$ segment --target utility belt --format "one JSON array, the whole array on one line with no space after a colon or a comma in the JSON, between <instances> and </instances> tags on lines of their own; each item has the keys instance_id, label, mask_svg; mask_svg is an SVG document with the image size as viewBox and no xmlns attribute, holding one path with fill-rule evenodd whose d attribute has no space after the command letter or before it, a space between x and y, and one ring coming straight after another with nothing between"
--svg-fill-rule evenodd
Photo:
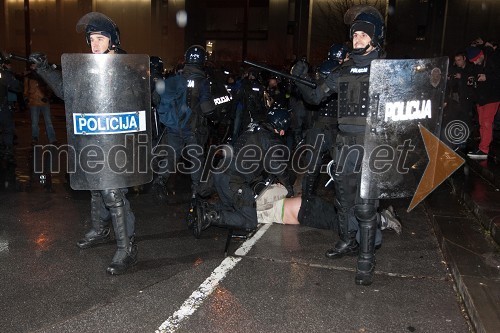
<instances>
[{"instance_id":1,"label":"utility belt","mask_svg":"<svg viewBox=\"0 0 500 333\"><path fill-rule=\"evenodd\" d=\"M336 124L338 123L338 119L335 115L329 116L331 115L325 116L320 114L315 121L316 123L327 124Z\"/></svg>"}]
</instances>

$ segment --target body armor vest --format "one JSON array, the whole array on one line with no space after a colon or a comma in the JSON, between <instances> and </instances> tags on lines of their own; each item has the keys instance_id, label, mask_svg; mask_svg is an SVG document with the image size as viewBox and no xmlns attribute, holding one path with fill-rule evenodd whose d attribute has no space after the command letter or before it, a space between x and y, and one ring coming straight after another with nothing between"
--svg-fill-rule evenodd
<instances>
[{"instance_id":1,"label":"body armor vest","mask_svg":"<svg viewBox=\"0 0 500 333\"><path fill-rule=\"evenodd\" d=\"M338 106L338 102L336 98L331 98L326 101L320 104L320 108L318 111L318 116L321 117L328 117L337 118ZM336 94L333 94L332 97L336 97Z\"/></svg>"},{"instance_id":2,"label":"body armor vest","mask_svg":"<svg viewBox=\"0 0 500 333\"><path fill-rule=\"evenodd\" d=\"M323 102L319 105L319 109L317 111L313 111L313 128L325 128L325 126L335 125L336 126L338 122L337 114L338 110L337 94L332 94L327 100Z\"/></svg>"},{"instance_id":3,"label":"body armor vest","mask_svg":"<svg viewBox=\"0 0 500 333\"><path fill-rule=\"evenodd\" d=\"M369 104L369 66L365 67L347 67L343 68L338 79L338 85L339 89L338 96L338 124L361 125L365 125Z\"/></svg>"}]
</instances>

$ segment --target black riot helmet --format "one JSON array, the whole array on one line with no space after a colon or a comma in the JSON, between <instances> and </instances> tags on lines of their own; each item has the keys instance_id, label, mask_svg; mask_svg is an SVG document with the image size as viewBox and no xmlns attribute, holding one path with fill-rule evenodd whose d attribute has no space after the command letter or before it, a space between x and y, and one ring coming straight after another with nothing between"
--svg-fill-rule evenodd
<instances>
[{"instance_id":1,"label":"black riot helmet","mask_svg":"<svg viewBox=\"0 0 500 333\"><path fill-rule=\"evenodd\" d=\"M317 69L318 74L322 76L324 78L327 76L341 64L336 60L334 59L327 59L320 64Z\"/></svg>"},{"instance_id":2,"label":"black riot helmet","mask_svg":"<svg viewBox=\"0 0 500 333\"><path fill-rule=\"evenodd\" d=\"M163 62L161 58L157 56L151 56L150 59L150 68L151 76L154 77L161 77L163 73L164 69L164 66Z\"/></svg>"},{"instance_id":3,"label":"black riot helmet","mask_svg":"<svg viewBox=\"0 0 500 333\"><path fill-rule=\"evenodd\" d=\"M269 110L267 114L267 121L272 127L278 131L278 132L282 130L286 131L289 128L290 124L290 114L288 110L280 106L275 106Z\"/></svg>"},{"instance_id":4,"label":"black riot helmet","mask_svg":"<svg viewBox=\"0 0 500 333\"><path fill-rule=\"evenodd\" d=\"M352 40L355 31L362 31L371 37L371 42L369 43L377 49L381 49L384 42L385 34L385 26L383 17L377 9L368 5L355 5L347 11L344 17L344 22L350 25L350 39ZM353 50L353 53L359 54L364 52L367 50Z\"/></svg>"},{"instance_id":5,"label":"black riot helmet","mask_svg":"<svg viewBox=\"0 0 500 333\"><path fill-rule=\"evenodd\" d=\"M343 61L346 57L349 51L349 49L343 44L333 44L330 48L328 54L328 59L331 60L335 60L339 62Z\"/></svg>"},{"instance_id":6,"label":"black riot helmet","mask_svg":"<svg viewBox=\"0 0 500 333\"><path fill-rule=\"evenodd\" d=\"M108 48L110 50L117 48L120 44L120 35L118 27L110 18L103 14L98 12L91 12L81 17L76 26L76 31L80 33L85 32L86 41L89 46L90 44L90 35L94 33L98 33L110 38L110 44Z\"/></svg>"},{"instance_id":7,"label":"black riot helmet","mask_svg":"<svg viewBox=\"0 0 500 333\"><path fill-rule=\"evenodd\" d=\"M198 45L191 45L186 51L184 56L185 58L185 64L205 65L204 64L206 60L206 52L205 50L202 46Z\"/></svg>"}]
</instances>

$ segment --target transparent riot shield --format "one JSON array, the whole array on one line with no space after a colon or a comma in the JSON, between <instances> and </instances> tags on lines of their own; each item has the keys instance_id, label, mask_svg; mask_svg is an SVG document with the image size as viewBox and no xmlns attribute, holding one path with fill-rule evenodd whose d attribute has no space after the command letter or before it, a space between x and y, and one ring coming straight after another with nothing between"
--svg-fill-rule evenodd
<instances>
[{"instance_id":1,"label":"transparent riot shield","mask_svg":"<svg viewBox=\"0 0 500 333\"><path fill-rule=\"evenodd\" d=\"M362 198L371 199L397 198L410 197L414 194L418 184L415 175L416 171L425 169L429 160L427 156L425 145L419 129L419 124L438 137L440 132L448 65L448 57L426 59L384 60L375 60L371 63L369 87L369 110L365 135L360 194Z\"/></svg>"},{"instance_id":2,"label":"transparent riot shield","mask_svg":"<svg viewBox=\"0 0 500 333\"><path fill-rule=\"evenodd\" d=\"M64 89L68 145L68 169L71 187L76 190L96 190L131 187L151 182L153 174L149 164L151 148L151 135L149 61L149 55L117 54L63 54L61 59Z\"/></svg>"}]
</instances>

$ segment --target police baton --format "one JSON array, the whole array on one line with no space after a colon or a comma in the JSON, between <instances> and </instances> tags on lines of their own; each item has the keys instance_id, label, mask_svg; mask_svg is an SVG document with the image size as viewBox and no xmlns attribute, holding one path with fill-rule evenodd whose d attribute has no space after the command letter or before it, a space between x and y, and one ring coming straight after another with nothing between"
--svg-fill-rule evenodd
<instances>
[{"instance_id":1,"label":"police baton","mask_svg":"<svg viewBox=\"0 0 500 333\"><path fill-rule=\"evenodd\" d=\"M270 68L263 65L259 64L246 60L243 61L243 62L252 66L265 70L284 77L308 86L312 88L316 88L317 84L314 82L289 74Z\"/></svg>"},{"instance_id":2,"label":"police baton","mask_svg":"<svg viewBox=\"0 0 500 333\"><path fill-rule=\"evenodd\" d=\"M18 55L11 53L8 55L10 59L12 59L20 61L29 62L28 58Z\"/></svg>"},{"instance_id":3,"label":"police baton","mask_svg":"<svg viewBox=\"0 0 500 333\"><path fill-rule=\"evenodd\" d=\"M23 61L27 63L30 63L29 59L20 55L15 54L11 53L9 55L10 60L11 59L17 60L19 61ZM58 65L49 63L49 66L55 69L58 68Z\"/></svg>"}]
</instances>

